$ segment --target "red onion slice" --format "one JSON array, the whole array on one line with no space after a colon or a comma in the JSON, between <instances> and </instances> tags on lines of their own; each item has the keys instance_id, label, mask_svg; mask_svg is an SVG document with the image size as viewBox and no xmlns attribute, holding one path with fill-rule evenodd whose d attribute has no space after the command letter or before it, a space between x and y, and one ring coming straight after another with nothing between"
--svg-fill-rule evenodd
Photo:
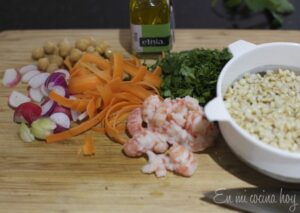
<instances>
[{"instance_id":1,"label":"red onion slice","mask_svg":"<svg viewBox=\"0 0 300 213\"><path fill-rule=\"evenodd\" d=\"M70 127L71 122L70 121L69 117L64 113L60 112L56 113L53 113L50 117L50 119L56 123L58 125L64 128L65 128L69 129Z\"/></svg>"},{"instance_id":2,"label":"red onion slice","mask_svg":"<svg viewBox=\"0 0 300 213\"><path fill-rule=\"evenodd\" d=\"M67 83L65 78L65 74L60 72L56 72L55 74L55 72L51 74L47 79L45 83L45 85L50 91L51 89L51 87L56 86L61 86L65 88L67 88Z\"/></svg>"},{"instance_id":3,"label":"red onion slice","mask_svg":"<svg viewBox=\"0 0 300 213\"><path fill-rule=\"evenodd\" d=\"M46 97L48 97L49 91L45 86L45 84L42 84L40 88L42 94Z\"/></svg>"},{"instance_id":4,"label":"red onion slice","mask_svg":"<svg viewBox=\"0 0 300 213\"><path fill-rule=\"evenodd\" d=\"M88 115L87 112L84 112L78 116L78 120L81 121L82 121L86 118L87 118Z\"/></svg>"},{"instance_id":5,"label":"red onion slice","mask_svg":"<svg viewBox=\"0 0 300 213\"><path fill-rule=\"evenodd\" d=\"M60 86L56 85L58 86L54 86L49 90L54 91L59 95L64 97L68 96L66 89L64 87Z\"/></svg>"},{"instance_id":6,"label":"red onion slice","mask_svg":"<svg viewBox=\"0 0 300 213\"><path fill-rule=\"evenodd\" d=\"M59 69L59 70L54 71L54 73L63 73L65 76L65 80L69 80L70 78L70 74L68 70L63 69Z\"/></svg>"},{"instance_id":7,"label":"red onion slice","mask_svg":"<svg viewBox=\"0 0 300 213\"><path fill-rule=\"evenodd\" d=\"M72 119L71 110L68 108L61 106L57 105L54 109L52 113L52 114L56 113L60 113L58 112L66 114L69 118L70 119Z\"/></svg>"},{"instance_id":8,"label":"red onion slice","mask_svg":"<svg viewBox=\"0 0 300 213\"><path fill-rule=\"evenodd\" d=\"M50 113L52 113L54 109L57 105L53 100L49 99L48 99L46 100L45 100L41 107L42 109L42 111L41 115L44 116L48 116L52 114Z\"/></svg>"}]
</instances>

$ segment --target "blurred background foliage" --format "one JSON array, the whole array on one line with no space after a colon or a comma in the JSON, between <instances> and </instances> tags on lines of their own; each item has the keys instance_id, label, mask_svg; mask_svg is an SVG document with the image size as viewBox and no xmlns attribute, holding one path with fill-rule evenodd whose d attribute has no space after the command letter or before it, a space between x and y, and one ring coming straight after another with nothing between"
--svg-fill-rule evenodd
<instances>
[{"instance_id":1,"label":"blurred background foliage","mask_svg":"<svg viewBox=\"0 0 300 213\"><path fill-rule=\"evenodd\" d=\"M87 29L112 28L129 28L129 19L128 12L129 0L115 0L111 1L103 0L53 0L49 1L37 0L10 0L8 1L0 1L0 30L17 29L66 29L83 28ZM268 29L272 28L289 29L300 29L300 14L298 10L300 7L300 0L173 0L174 6L176 24L176 28L193 28L254 29Z\"/></svg>"},{"instance_id":2,"label":"blurred background foliage","mask_svg":"<svg viewBox=\"0 0 300 213\"><path fill-rule=\"evenodd\" d=\"M252 16L258 13L264 13L269 20L269 24L271 28L279 28L283 24L284 20L284 16L294 12L295 8L293 4L288 0L223 0L222 4L227 10L229 16L227 18L232 20L239 19L245 19L250 16ZM216 6L221 0L211 0L211 4L215 11Z\"/></svg>"}]
</instances>

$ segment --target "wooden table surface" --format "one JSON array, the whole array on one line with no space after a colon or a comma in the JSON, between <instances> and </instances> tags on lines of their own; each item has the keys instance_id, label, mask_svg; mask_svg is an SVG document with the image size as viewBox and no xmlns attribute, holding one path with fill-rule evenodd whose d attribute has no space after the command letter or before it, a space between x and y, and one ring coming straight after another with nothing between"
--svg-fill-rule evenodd
<instances>
[{"instance_id":1,"label":"wooden table surface","mask_svg":"<svg viewBox=\"0 0 300 213\"><path fill-rule=\"evenodd\" d=\"M195 154L199 161L199 167L196 173L190 178L181 177L170 173L164 178L157 178L153 175L142 174L140 170L147 160L143 158L128 158L122 154L120 145L114 143L101 135L96 135L96 155L92 157L78 156L77 151L82 142L82 135L63 143L49 145L42 142L24 143L18 137L18 125L12 122L13 111L7 107L7 97L12 90L1 85L0 90L0 212L59 212L63 213L72 212L185 212L228 212L232 211L204 201L203 192L224 188L264 186L289 187L298 187L274 180L259 173L242 163L229 149L223 140L218 141L217 145L202 153ZM2 78L4 70L11 67L18 67L31 62L30 53L33 48L41 46L46 40L58 41L66 36L72 40L85 36L93 36L99 39L108 41L114 49L124 51L128 50L130 45L130 35L128 30L56 30L44 31L8 31L0 33L0 78ZM176 43L174 49L176 51L199 47L212 48L222 48L239 39L243 39L256 43L279 41L300 42L300 32L296 31L218 30L187 30L176 30ZM16 89L20 91L25 91L26 85L20 85Z\"/></svg>"}]
</instances>

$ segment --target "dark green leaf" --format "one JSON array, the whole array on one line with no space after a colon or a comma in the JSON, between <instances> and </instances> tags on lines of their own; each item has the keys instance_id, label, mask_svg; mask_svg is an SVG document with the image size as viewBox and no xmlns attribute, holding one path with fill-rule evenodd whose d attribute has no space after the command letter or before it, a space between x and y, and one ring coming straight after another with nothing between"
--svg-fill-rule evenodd
<instances>
[{"instance_id":1,"label":"dark green leaf","mask_svg":"<svg viewBox=\"0 0 300 213\"><path fill-rule=\"evenodd\" d=\"M250 10L256 12L262 11L266 9L267 1L265 0L245 0L245 3Z\"/></svg>"},{"instance_id":2,"label":"dark green leaf","mask_svg":"<svg viewBox=\"0 0 300 213\"><path fill-rule=\"evenodd\" d=\"M225 3L226 7L231 8L238 7L242 2L242 0L225 0Z\"/></svg>"},{"instance_id":3,"label":"dark green leaf","mask_svg":"<svg viewBox=\"0 0 300 213\"><path fill-rule=\"evenodd\" d=\"M219 0L211 0L211 6L214 7L215 7L218 1Z\"/></svg>"},{"instance_id":4,"label":"dark green leaf","mask_svg":"<svg viewBox=\"0 0 300 213\"><path fill-rule=\"evenodd\" d=\"M268 8L270 11L271 9L271 12L281 13L282 14L289 13L294 11L294 6L287 0L267 0L268 3L269 1Z\"/></svg>"},{"instance_id":5,"label":"dark green leaf","mask_svg":"<svg viewBox=\"0 0 300 213\"><path fill-rule=\"evenodd\" d=\"M273 16L274 20L280 24L284 23L283 22L283 18L282 15L279 14L275 12L271 12L272 16Z\"/></svg>"}]
</instances>

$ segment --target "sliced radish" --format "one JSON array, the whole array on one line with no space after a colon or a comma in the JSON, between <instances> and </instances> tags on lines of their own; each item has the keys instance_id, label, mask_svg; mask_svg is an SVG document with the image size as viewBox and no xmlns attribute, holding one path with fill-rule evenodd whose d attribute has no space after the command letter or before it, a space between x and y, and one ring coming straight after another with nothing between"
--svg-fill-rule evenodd
<instances>
[{"instance_id":1,"label":"sliced radish","mask_svg":"<svg viewBox=\"0 0 300 213\"><path fill-rule=\"evenodd\" d=\"M43 103L41 107L42 109L41 115L43 116L47 116L51 115L54 109L57 105L54 101L50 99L46 99Z\"/></svg>"},{"instance_id":2,"label":"sliced radish","mask_svg":"<svg viewBox=\"0 0 300 213\"><path fill-rule=\"evenodd\" d=\"M31 102L27 102L22 104L17 107L14 113L14 122L18 123L22 123L23 122L29 124L30 126L32 122L36 120L41 116L42 110L40 106Z\"/></svg>"},{"instance_id":3,"label":"sliced radish","mask_svg":"<svg viewBox=\"0 0 300 213\"><path fill-rule=\"evenodd\" d=\"M29 86L31 86L33 88L37 88L44 84L47 79L50 75L49 73L41 73L31 78L28 82Z\"/></svg>"},{"instance_id":4,"label":"sliced radish","mask_svg":"<svg viewBox=\"0 0 300 213\"><path fill-rule=\"evenodd\" d=\"M28 65L26 65L22 67L18 70L21 75L23 75L30 71L35 70L37 70L37 66L32 64Z\"/></svg>"},{"instance_id":5,"label":"sliced radish","mask_svg":"<svg viewBox=\"0 0 300 213\"><path fill-rule=\"evenodd\" d=\"M33 70L28 72L22 76L22 82L26 83L33 77L41 73L39 72L41 71L35 70Z\"/></svg>"},{"instance_id":6,"label":"sliced radish","mask_svg":"<svg viewBox=\"0 0 300 213\"><path fill-rule=\"evenodd\" d=\"M49 93L49 91L46 87L45 84L42 84L40 88L42 94L47 97Z\"/></svg>"},{"instance_id":7,"label":"sliced radish","mask_svg":"<svg viewBox=\"0 0 300 213\"><path fill-rule=\"evenodd\" d=\"M53 86L51 89L51 91L55 91L58 95L65 97L67 96L67 92L65 88L61 86Z\"/></svg>"},{"instance_id":8,"label":"sliced radish","mask_svg":"<svg viewBox=\"0 0 300 213\"><path fill-rule=\"evenodd\" d=\"M83 112L85 113L80 114L77 119L80 121L82 121L86 118L87 118L88 115L87 112Z\"/></svg>"},{"instance_id":9,"label":"sliced radish","mask_svg":"<svg viewBox=\"0 0 300 213\"><path fill-rule=\"evenodd\" d=\"M43 100L44 97L39 88L30 88L29 91L29 95L32 100L39 103Z\"/></svg>"},{"instance_id":10,"label":"sliced radish","mask_svg":"<svg viewBox=\"0 0 300 213\"><path fill-rule=\"evenodd\" d=\"M20 81L21 80L21 76L16 70L12 68L13 69L7 69L4 74L4 76L2 82L4 86L9 87L13 87L17 85Z\"/></svg>"},{"instance_id":11,"label":"sliced radish","mask_svg":"<svg viewBox=\"0 0 300 213\"><path fill-rule=\"evenodd\" d=\"M71 124L69 117L64 113L60 112L56 113L53 113L50 117L50 119L56 123L58 125L64 128L68 128L66 129L70 128L70 124Z\"/></svg>"},{"instance_id":12,"label":"sliced radish","mask_svg":"<svg viewBox=\"0 0 300 213\"><path fill-rule=\"evenodd\" d=\"M8 103L9 106L13 108L13 109L18 107L20 105L24 103L32 101L31 100L31 99L25 95L19 92L15 91L14 91L10 94L9 98Z\"/></svg>"},{"instance_id":13,"label":"sliced radish","mask_svg":"<svg viewBox=\"0 0 300 213\"><path fill-rule=\"evenodd\" d=\"M60 112L65 114L71 119L72 119L71 110L68 108L61 106L57 105L54 109L52 113L52 114Z\"/></svg>"},{"instance_id":14,"label":"sliced radish","mask_svg":"<svg viewBox=\"0 0 300 213\"><path fill-rule=\"evenodd\" d=\"M54 73L63 73L65 75L65 79L68 80L70 79L70 74L68 70L63 69L59 69L59 70L54 71Z\"/></svg>"}]
</instances>

